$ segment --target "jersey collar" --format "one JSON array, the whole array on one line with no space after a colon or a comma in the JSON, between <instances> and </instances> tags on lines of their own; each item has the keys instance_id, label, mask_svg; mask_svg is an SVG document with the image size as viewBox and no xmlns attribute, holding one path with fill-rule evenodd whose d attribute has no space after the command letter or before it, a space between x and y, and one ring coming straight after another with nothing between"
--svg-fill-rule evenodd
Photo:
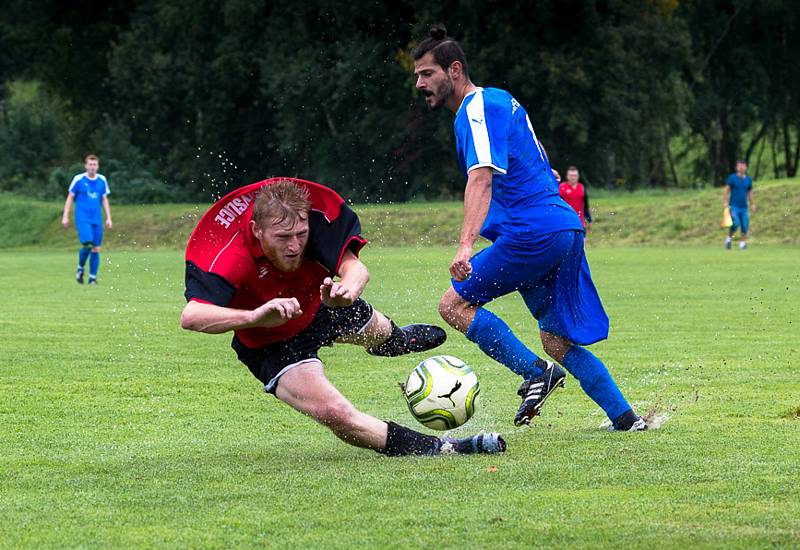
<instances>
[{"instance_id":1,"label":"jersey collar","mask_svg":"<svg viewBox=\"0 0 800 550\"><path fill-rule=\"evenodd\" d=\"M468 98L473 95L479 91L483 91L483 87L476 87L476 88L464 96L458 110L457 109L457 113L460 112L464 105L467 99Z\"/></svg>"}]
</instances>

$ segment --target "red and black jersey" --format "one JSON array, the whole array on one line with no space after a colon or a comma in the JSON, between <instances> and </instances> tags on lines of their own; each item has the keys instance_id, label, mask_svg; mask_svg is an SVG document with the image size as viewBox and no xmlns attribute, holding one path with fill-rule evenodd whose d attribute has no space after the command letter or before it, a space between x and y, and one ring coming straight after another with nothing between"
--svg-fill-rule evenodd
<instances>
[{"instance_id":1,"label":"red and black jersey","mask_svg":"<svg viewBox=\"0 0 800 550\"><path fill-rule=\"evenodd\" d=\"M235 330L239 339L248 347L257 348L295 336L310 325L321 304L319 288L324 278L337 274L344 253L348 249L357 254L367 241L360 236L361 227L357 216L333 190L315 183L293 178L271 178L239 189L220 199L204 214L191 235L186 250L186 299L239 309L251 310L275 298L297 298L304 314L278 327ZM266 259L260 244L250 230L251 205L257 191L264 185L289 180L308 189L311 206L309 221L309 239L301 266L297 271L289 273L279 271Z\"/></svg>"}]
</instances>

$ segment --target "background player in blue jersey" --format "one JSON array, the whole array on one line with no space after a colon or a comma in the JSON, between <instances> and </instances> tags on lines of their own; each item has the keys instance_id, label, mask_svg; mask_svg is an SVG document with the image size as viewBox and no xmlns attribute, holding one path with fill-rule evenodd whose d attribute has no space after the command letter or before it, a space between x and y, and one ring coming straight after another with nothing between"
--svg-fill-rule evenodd
<instances>
[{"instance_id":1,"label":"background player in blue jersey","mask_svg":"<svg viewBox=\"0 0 800 550\"><path fill-rule=\"evenodd\" d=\"M99 165L99 159L94 155L87 155L85 159L85 172L77 175L71 181L62 216L62 224L66 229L69 225L69 216L73 201L75 205L75 223L79 240L81 244L76 275L77 282L83 285L85 265L88 258L90 263L89 284L95 284L100 262L99 253L103 238L103 227L101 206L105 210L106 218L105 226L109 229L113 227L108 198L110 191L106 178L97 172Z\"/></svg>"},{"instance_id":2,"label":"background player in blue jersey","mask_svg":"<svg viewBox=\"0 0 800 550\"><path fill-rule=\"evenodd\" d=\"M527 425L553 390L563 385L566 374L558 364L543 360L525 346L500 318L481 306L503 295L519 291L533 316L538 320L544 350L578 379L584 391L606 412L615 430L645 430L647 424L634 413L602 362L582 346L607 338L608 319L591 278L583 247L584 230L576 212L560 198L557 182L524 108L506 90L476 87L470 80L466 58L459 44L437 25L414 52L416 84L432 110L443 106L455 113L455 135L459 163L467 180L464 199L464 218L459 247L450 267L452 286L444 295L438 308L443 318L481 348L485 353L524 378L518 393L523 398L514 423ZM494 243L473 256L473 246L479 233Z\"/></svg>"},{"instance_id":3,"label":"background player in blue jersey","mask_svg":"<svg viewBox=\"0 0 800 550\"><path fill-rule=\"evenodd\" d=\"M754 201L752 189L753 185L752 180L747 174L747 164L743 159L736 162L736 172L729 175L726 181L723 193L723 208L729 208L733 223L729 229L729 234L726 239L725 244L726 249L730 249L732 240L738 228L741 232L740 249L746 249L749 227L749 217L748 202L753 211L756 212L756 206Z\"/></svg>"}]
</instances>

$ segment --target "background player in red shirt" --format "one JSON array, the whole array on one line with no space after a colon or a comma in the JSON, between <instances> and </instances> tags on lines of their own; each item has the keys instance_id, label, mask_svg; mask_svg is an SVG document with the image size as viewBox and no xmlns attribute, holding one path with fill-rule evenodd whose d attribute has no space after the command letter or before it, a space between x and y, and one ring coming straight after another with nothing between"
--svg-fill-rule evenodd
<instances>
[{"instance_id":1,"label":"background player in red shirt","mask_svg":"<svg viewBox=\"0 0 800 550\"><path fill-rule=\"evenodd\" d=\"M373 449L387 455L435 455L442 452L471 453L503 452L506 444L498 434L484 434L460 440L426 435L358 411L327 379L317 352L323 346L341 342L362 345L373 355L394 356L431 349L444 343L447 334L439 327L419 324L399 327L360 297L370 277L367 269L356 255L366 242L361 236L358 218L334 191L310 182L278 178L248 186L221 199L199 222L187 248L186 285L187 302L180 321L184 329L215 334L234 330L233 347L239 358L264 385L265 391L329 428L339 438L352 445Z\"/></svg>"},{"instance_id":2,"label":"background player in red shirt","mask_svg":"<svg viewBox=\"0 0 800 550\"><path fill-rule=\"evenodd\" d=\"M590 231L592 221L588 199L588 194L584 186L579 180L580 174L576 166L570 166L567 170L566 177L568 181L560 183L559 188L559 194L579 215L582 223L587 232Z\"/></svg>"}]
</instances>

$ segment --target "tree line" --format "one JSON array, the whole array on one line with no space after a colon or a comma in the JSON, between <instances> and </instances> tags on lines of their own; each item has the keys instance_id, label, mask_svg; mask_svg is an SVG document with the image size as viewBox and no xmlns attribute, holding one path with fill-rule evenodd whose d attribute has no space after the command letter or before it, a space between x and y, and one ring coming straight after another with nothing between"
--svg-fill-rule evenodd
<instances>
[{"instance_id":1,"label":"tree line","mask_svg":"<svg viewBox=\"0 0 800 550\"><path fill-rule=\"evenodd\" d=\"M137 0L60 2L55 0L6 0L0 8L0 189L46 197L62 196L72 173L80 170L84 153L97 153L118 200L137 202L208 199L245 183L273 175L297 176L324 182L357 201L395 201L458 196L464 184L454 156L451 113L429 113L414 88L412 48L439 21L463 44L475 84L508 89L525 106L555 168L577 165L590 185L626 187L720 184L737 158L746 158L764 177L796 176L800 149L800 3L776 0L534 0L506 3L488 0L400 1Z\"/></svg>"}]
</instances>

